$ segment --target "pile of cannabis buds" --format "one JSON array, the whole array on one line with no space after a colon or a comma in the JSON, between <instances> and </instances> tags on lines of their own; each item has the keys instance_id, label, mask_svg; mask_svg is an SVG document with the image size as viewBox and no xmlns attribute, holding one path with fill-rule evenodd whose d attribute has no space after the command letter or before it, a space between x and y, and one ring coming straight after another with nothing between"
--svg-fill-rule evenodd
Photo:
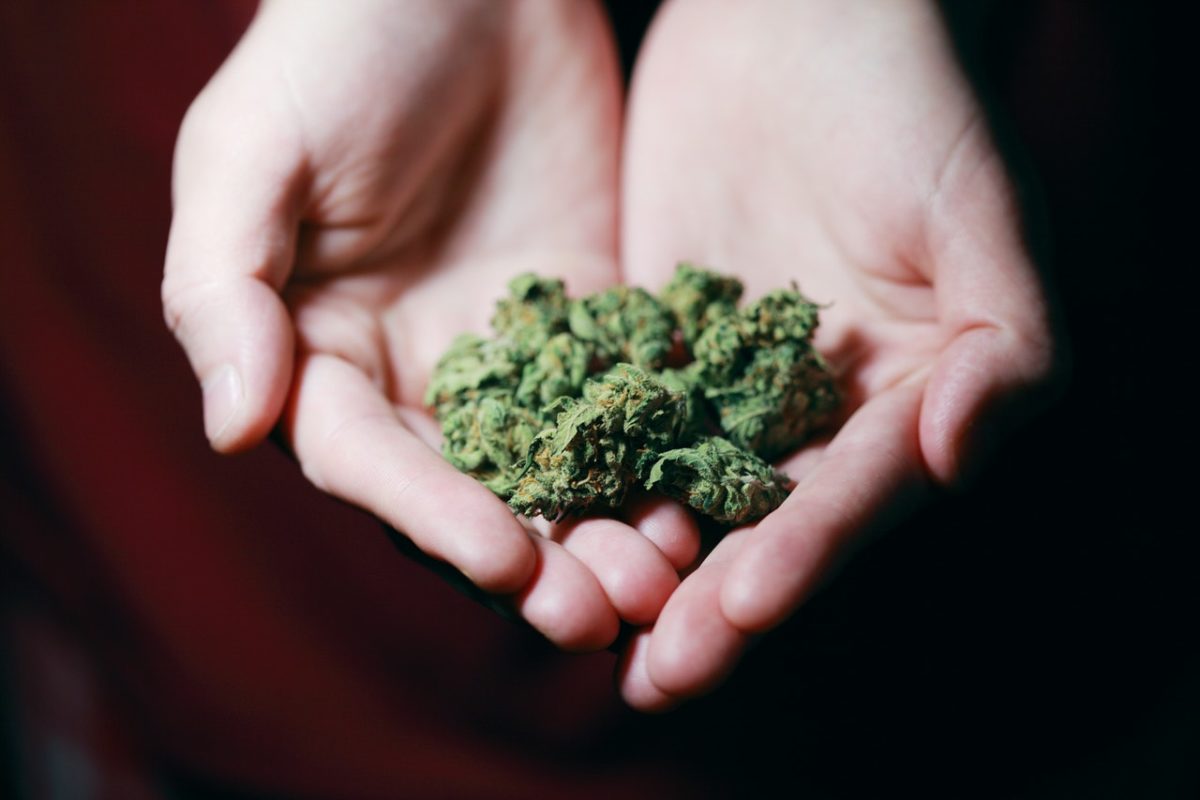
<instances>
[{"instance_id":1,"label":"pile of cannabis buds","mask_svg":"<svg viewBox=\"0 0 1200 800\"><path fill-rule=\"evenodd\" d=\"M616 286L588 297L568 299L562 281L525 274L513 279L491 322L495 338L461 334L439 361L425 398L443 427L443 454L455 467L475 477L521 514L558 520L566 515L619 507L633 486L660 491L725 525L755 520L777 507L787 495L788 479L766 462L795 448L832 413L839 400L829 369L810 343L818 321L818 307L795 290L776 290L742 309L736 308L743 289L740 281L681 263L671 281L657 297L639 288Z\"/></svg>"}]
</instances>

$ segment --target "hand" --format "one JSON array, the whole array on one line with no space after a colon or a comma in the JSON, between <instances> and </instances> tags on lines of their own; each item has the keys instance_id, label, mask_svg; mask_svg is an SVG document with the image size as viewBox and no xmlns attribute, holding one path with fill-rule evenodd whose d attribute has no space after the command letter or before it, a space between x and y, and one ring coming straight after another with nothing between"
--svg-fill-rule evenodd
<instances>
[{"instance_id":1,"label":"hand","mask_svg":"<svg viewBox=\"0 0 1200 800\"><path fill-rule=\"evenodd\" d=\"M927 483L952 484L976 461L997 412L1048 380L1054 356L1045 295L1021 242L1016 204L980 108L956 65L933 3L917 0L871 5L822 0L732 4L691 0L664 6L640 54L630 104L623 195L623 262L630 283L657 287L666 281L675 261L686 258L742 277L750 299L795 279L806 295L829 306L823 313L816 345L831 361L847 394L848 418L830 441L806 446L781 465L799 484L784 505L756 525L729 534L680 585L653 626L633 639L618 673L623 694L633 706L655 710L712 688L732 670L751 636L778 624L795 610L852 542Z\"/></svg>"},{"instance_id":2,"label":"hand","mask_svg":"<svg viewBox=\"0 0 1200 800\"><path fill-rule=\"evenodd\" d=\"M352 5L268 1L239 46L190 109L180 134L176 157L173 218L163 289L166 316L204 388L205 426L214 449L228 453L254 445L279 423L308 479L327 492L369 510L409 536L421 550L453 565L487 591L512 595L517 612L561 647L602 648L616 636L619 618L650 622L678 581L672 566L648 538L619 521L591 520L531 535L490 491L450 467L439 455L437 427L421 408L422 391L439 353L463 330L483 331L508 278L527 269L562 276L573 293L591 292L615 281L617 155L620 119L618 73L602 11L592 3L461 2L365 0Z\"/></svg>"}]
</instances>

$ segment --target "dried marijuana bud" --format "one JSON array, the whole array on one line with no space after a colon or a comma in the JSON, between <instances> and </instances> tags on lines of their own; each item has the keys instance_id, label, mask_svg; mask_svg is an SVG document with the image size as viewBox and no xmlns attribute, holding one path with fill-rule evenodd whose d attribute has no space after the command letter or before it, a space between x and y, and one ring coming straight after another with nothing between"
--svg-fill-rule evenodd
<instances>
[{"instance_id":1,"label":"dried marijuana bud","mask_svg":"<svg viewBox=\"0 0 1200 800\"><path fill-rule=\"evenodd\" d=\"M515 394L516 401L528 407L536 408L548 404L561 397L575 397L581 394L593 354L589 348L566 332L553 336L539 349L533 359L525 365Z\"/></svg>"},{"instance_id":2,"label":"dried marijuana bud","mask_svg":"<svg viewBox=\"0 0 1200 800\"><path fill-rule=\"evenodd\" d=\"M665 368L653 374L667 388L684 396L684 420L681 440L692 441L710 432L710 416L704 396L703 376L698 364L694 362L682 368Z\"/></svg>"},{"instance_id":3,"label":"dried marijuana bud","mask_svg":"<svg viewBox=\"0 0 1200 800\"><path fill-rule=\"evenodd\" d=\"M507 340L487 340L472 334L464 334L457 337L437 364L424 398L427 405L433 406L439 419L443 421L450 412L464 403L487 395L510 394L516 389L521 373L521 362Z\"/></svg>"},{"instance_id":4,"label":"dried marijuana bud","mask_svg":"<svg viewBox=\"0 0 1200 800\"><path fill-rule=\"evenodd\" d=\"M644 369L652 369L660 367L671 349L674 322L669 310L645 290L621 286L617 286L572 303L569 312L569 325L572 334L595 348L595 355L607 364L628 362Z\"/></svg>"},{"instance_id":5,"label":"dried marijuana bud","mask_svg":"<svg viewBox=\"0 0 1200 800\"><path fill-rule=\"evenodd\" d=\"M539 416L510 402L503 396L486 396L476 400L469 400L446 415L443 421L443 454L456 468L471 475L501 497L511 494L534 439L545 427Z\"/></svg>"},{"instance_id":6,"label":"dried marijuana bud","mask_svg":"<svg viewBox=\"0 0 1200 800\"><path fill-rule=\"evenodd\" d=\"M658 298L640 289L620 286L583 298L568 299L561 281L528 274L513 279L491 322L496 338L460 335L439 362L425 396L443 426L443 451L448 461L485 484L519 513L557 520L568 514L618 507L635 485L665 493L724 524L739 524L764 516L780 504L787 494L787 479L764 461L792 450L829 417L839 400L829 369L810 343L820 309L794 289L775 291L739 311L740 281L683 263ZM678 341L694 360L681 365Z\"/></svg>"},{"instance_id":7,"label":"dried marijuana bud","mask_svg":"<svg viewBox=\"0 0 1200 800\"><path fill-rule=\"evenodd\" d=\"M526 272L512 280L509 285L509 297L498 301L496 312L491 321L492 327L501 338L507 339L515 352L525 359L535 356L551 337L567 330L567 311L569 303L561 280L541 278Z\"/></svg>"},{"instance_id":8,"label":"dried marijuana bud","mask_svg":"<svg viewBox=\"0 0 1200 800\"><path fill-rule=\"evenodd\" d=\"M743 285L736 279L698 268L688 263L680 263L672 279L660 293L660 298L673 314L685 344L691 348L699 335L710 322L733 313L743 291Z\"/></svg>"},{"instance_id":9,"label":"dried marijuana bud","mask_svg":"<svg viewBox=\"0 0 1200 800\"><path fill-rule=\"evenodd\" d=\"M570 512L585 510L595 505L612 508L620 505L630 487L647 475L658 454L676 443L684 417L684 398L632 365L620 364L598 379L586 382L581 399L561 398L554 426L538 434L531 447L525 467L508 502L515 511L528 515L539 514L555 521Z\"/></svg>"},{"instance_id":10,"label":"dried marijuana bud","mask_svg":"<svg viewBox=\"0 0 1200 800\"><path fill-rule=\"evenodd\" d=\"M818 320L818 307L794 290L777 290L745 308L715 321L698 337L694 350L705 398L710 402L727 437L735 444L771 459L798 447L814 428L825 422L839 401L828 367L810 343Z\"/></svg>"},{"instance_id":11,"label":"dried marijuana bud","mask_svg":"<svg viewBox=\"0 0 1200 800\"><path fill-rule=\"evenodd\" d=\"M645 487L659 490L720 522L735 523L763 516L781 504L787 495L788 479L759 457L719 437L705 437L693 445L664 452L651 468Z\"/></svg>"}]
</instances>

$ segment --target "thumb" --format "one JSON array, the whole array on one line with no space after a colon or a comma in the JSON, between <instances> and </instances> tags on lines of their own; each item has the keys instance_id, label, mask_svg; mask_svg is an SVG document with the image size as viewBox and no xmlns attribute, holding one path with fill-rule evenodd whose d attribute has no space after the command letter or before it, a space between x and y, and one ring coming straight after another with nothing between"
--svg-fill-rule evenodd
<instances>
[{"instance_id":1,"label":"thumb","mask_svg":"<svg viewBox=\"0 0 1200 800\"><path fill-rule=\"evenodd\" d=\"M1016 196L996 152L983 136L974 141L960 148L956 159L945 172L930 214L929 236L939 311L952 336L930 373L921 410L920 439L925 460L933 477L943 483L955 484L976 470L990 446L1062 386L1064 354L1048 292L1025 247Z\"/></svg>"},{"instance_id":2,"label":"thumb","mask_svg":"<svg viewBox=\"0 0 1200 800\"><path fill-rule=\"evenodd\" d=\"M167 324L180 342L203 389L205 431L214 449L235 452L257 443L271 430L281 413L291 379L293 355L293 325L278 292L292 270L297 226L296 199L303 165L302 148L295 142L273 135L263 110L247 115L232 113L238 106L207 90L192 106L182 126L176 148L174 176L174 208L161 293Z\"/></svg>"}]
</instances>

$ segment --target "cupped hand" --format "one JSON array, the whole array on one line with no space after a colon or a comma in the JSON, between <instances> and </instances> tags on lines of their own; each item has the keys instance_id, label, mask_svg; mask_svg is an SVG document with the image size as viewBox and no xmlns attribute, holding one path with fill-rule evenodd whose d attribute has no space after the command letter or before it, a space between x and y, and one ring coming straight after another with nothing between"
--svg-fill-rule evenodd
<instances>
[{"instance_id":1,"label":"cupped hand","mask_svg":"<svg viewBox=\"0 0 1200 800\"><path fill-rule=\"evenodd\" d=\"M654 623L631 640L617 676L626 700L638 707L657 710L714 687L733 669L751 637L787 619L853 541L931 484L954 484L977 461L999 415L1046 384L1055 363L1046 296L1023 245L1015 199L979 106L958 68L934 5L924 0L855 5L833 0L775 0L747 5L691 0L664 6L640 54L630 102L623 184L623 263L629 283L651 286L664 284L675 262L685 258L741 277L751 298L795 280L806 296L825 304L816 343L837 371L846 396L846 420L830 440L806 446L781 465L798 483L785 504L756 525L732 532L687 576Z\"/></svg>"},{"instance_id":2,"label":"cupped hand","mask_svg":"<svg viewBox=\"0 0 1200 800\"><path fill-rule=\"evenodd\" d=\"M619 76L602 11L593 3L462 2L366 0L355 4L267 2L230 58L188 111L176 149L173 217L163 288L165 312L203 387L205 427L213 448L228 453L254 445L279 424L307 477L319 488L374 513L488 591L509 595L516 611L555 642L572 650L604 647L616 636L619 619L650 622L679 580L663 552L628 524L592 519L533 535L490 491L453 469L439 454L437 426L422 409L421 395L437 357L459 332L486 330L492 307L512 275L529 270L562 276L573 293L591 292L615 281L617 156L620 120Z\"/></svg>"}]
</instances>

